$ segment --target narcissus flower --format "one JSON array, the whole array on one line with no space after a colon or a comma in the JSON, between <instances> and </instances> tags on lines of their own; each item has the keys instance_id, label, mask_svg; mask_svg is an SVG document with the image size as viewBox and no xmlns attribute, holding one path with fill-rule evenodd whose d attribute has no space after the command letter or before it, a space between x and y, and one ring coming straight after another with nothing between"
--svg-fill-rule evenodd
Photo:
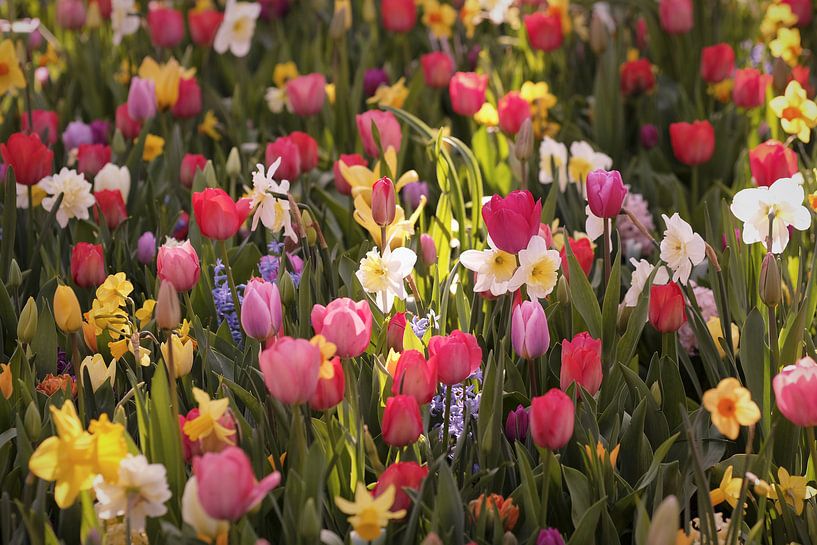
<instances>
[{"instance_id":1,"label":"narcissus flower","mask_svg":"<svg viewBox=\"0 0 817 545\"><path fill-rule=\"evenodd\" d=\"M97 476L94 482L94 488L98 502L96 507L99 517L105 521L121 516L127 517L133 531L144 531L147 517L159 517L168 512L165 503L172 497L167 481L165 466L159 463L150 464L144 455L132 456L130 455L121 460L118 470L118 478L115 483L106 482L102 476Z\"/></svg>"},{"instance_id":2,"label":"narcissus flower","mask_svg":"<svg viewBox=\"0 0 817 545\"><path fill-rule=\"evenodd\" d=\"M151 134L148 134L145 139L142 158L146 162L152 161L163 153L165 139L159 136Z\"/></svg>"},{"instance_id":3,"label":"narcissus flower","mask_svg":"<svg viewBox=\"0 0 817 545\"><path fill-rule=\"evenodd\" d=\"M216 437L219 441L230 445L234 444L235 431L227 428L220 421L229 408L229 398L224 398L213 401L206 392L194 387L193 395L198 404L199 414L195 419L189 420L185 423L183 431L193 441L212 436Z\"/></svg>"},{"instance_id":4,"label":"narcissus flower","mask_svg":"<svg viewBox=\"0 0 817 545\"><path fill-rule=\"evenodd\" d=\"M4 95L12 90L25 88L26 82L16 52L13 41L9 39L0 42L0 95Z\"/></svg>"},{"instance_id":5,"label":"narcissus flower","mask_svg":"<svg viewBox=\"0 0 817 545\"><path fill-rule=\"evenodd\" d=\"M519 267L514 273L508 285L510 291L517 291L522 285L526 286L527 292L530 297L539 299L547 297L556 286L558 270L561 264L561 258L558 251L549 249L544 239L538 235L531 238L526 248L518 252Z\"/></svg>"},{"instance_id":6,"label":"narcissus flower","mask_svg":"<svg viewBox=\"0 0 817 545\"><path fill-rule=\"evenodd\" d=\"M733 466L729 465L724 472L722 479L718 487L710 492L710 500L714 508L725 501L734 509L737 505L741 489L742 479L737 477L733 477Z\"/></svg>"},{"instance_id":7,"label":"narcissus flower","mask_svg":"<svg viewBox=\"0 0 817 545\"><path fill-rule=\"evenodd\" d=\"M252 225L252 231L256 230L259 221L268 229L275 233L283 230L284 234L292 240L297 240L297 236L293 228L290 210L290 201L274 196L270 193L288 194L290 190L290 184L288 180L275 181L274 176L282 160L280 157L265 171L263 164L256 164L257 171L252 176L253 188L244 188L250 196L250 208L253 214Z\"/></svg>"},{"instance_id":8,"label":"narcissus flower","mask_svg":"<svg viewBox=\"0 0 817 545\"><path fill-rule=\"evenodd\" d=\"M360 267L356 274L365 292L373 294L377 307L386 314L391 311L395 296L404 301L407 295L404 280L412 271L416 262L417 256L411 249L401 247L393 250L386 244L382 256L377 248L370 250L360 262Z\"/></svg>"},{"instance_id":9,"label":"narcissus flower","mask_svg":"<svg viewBox=\"0 0 817 545\"><path fill-rule=\"evenodd\" d=\"M228 0L224 15L224 19L215 36L213 46L216 52L223 54L229 51L237 57L243 57L248 54L258 18L261 13L261 5L256 2L238 2L234 0Z\"/></svg>"},{"instance_id":10,"label":"narcissus flower","mask_svg":"<svg viewBox=\"0 0 817 545\"><path fill-rule=\"evenodd\" d=\"M797 80L792 80L786 87L784 95L776 97L769 102L769 107L780 120L783 130L788 134L796 135L803 142L807 144L810 140L811 129L817 125L817 104L807 98L806 92Z\"/></svg>"},{"instance_id":11,"label":"narcissus flower","mask_svg":"<svg viewBox=\"0 0 817 545\"><path fill-rule=\"evenodd\" d=\"M460 256L460 263L467 269L476 273L476 281L474 287L476 293L489 292L495 296L501 295L508 292L510 282L517 267L516 256L497 248L489 236L488 241L488 248L484 250L466 250Z\"/></svg>"},{"instance_id":12,"label":"narcissus flower","mask_svg":"<svg viewBox=\"0 0 817 545\"><path fill-rule=\"evenodd\" d=\"M750 391L742 386L736 378L730 377L720 381L717 387L705 392L702 399L703 406L710 412L713 424L723 435L732 440L738 437L741 426L753 426L760 418L760 411L757 405L752 401Z\"/></svg>"},{"instance_id":13,"label":"narcissus flower","mask_svg":"<svg viewBox=\"0 0 817 545\"><path fill-rule=\"evenodd\" d=\"M699 234L695 233L690 225L681 218L677 212L672 217L662 216L667 227L660 245L661 253L660 257L673 271L672 280L686 285L693 267L702 262L705 257L705 243Z\"/></svg>"},{"instance_id":14,"label":"narcissus flower","mask_svg":"<svg viewBox=\"0 0 817 545\"><path fill-rule=\"evenodd\" d=\"M365 541L372 541L378 538L390 520L404 518L406 510L390 511L395 499L397 490L395 486L391 485L376 498L371 495L364 484L359 482L356 489L354 503L340 497L335 497L335 503L342 512L350 516L349 522L356 533Z\"/></svg>"},{"instance_id":15,"label":"narcissus flower","mask_svg":"<svg viewBox=\"0 0 817 545\"><path fill-rule=\"evenodd\" d=\"M569 177L569 181L583 185L586 180L587 175L594 170L609 170L612 166L612 159L604 153L595 151L591 145L585 141L576 141L571 144L570 149L570 158L567 169Z\"/></svg>"},{"instance_id":16,"label":"narcissus flower","mask_svg":"<svg viewBox=\"0 0 817 545\"><path fill-rule=\"evenodd\" d=\"M769 43L769 50L773 56L781 59L791 66L797 65L798 59L802 52L800 31L798 29L782 28L778 30L776 38Z\"/></svg>"},{"instance_id":17,"label":"narcissus flower","mask_svg":"<svg viewBox=\"0 0 817 545\"><path fill-rule=\"evenodd\" d=\"M442 4L434 0L426 0L423 4L423 13L422 22L428 28L432 35L439 39L448 38L452 36L452 29L457 19L457 12L453 7L447 4Z\"/></svg>"}]
</instances>

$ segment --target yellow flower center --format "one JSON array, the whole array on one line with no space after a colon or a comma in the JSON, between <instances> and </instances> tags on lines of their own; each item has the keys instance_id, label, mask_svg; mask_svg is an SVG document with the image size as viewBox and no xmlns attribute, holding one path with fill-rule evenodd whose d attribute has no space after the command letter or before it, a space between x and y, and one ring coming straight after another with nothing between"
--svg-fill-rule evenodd
<instances>
[{"instance_id":1,"label":"yellow flower center","mask_svg":"<svg viewBox=\"0 0 817 545\"><path fill-rule=\"evenodd\" d=\"M354 526L355 530L359 535L362 538L367 541L372 541L378 538L381 533L381 529L378 511L376 509L368 508L363 510L358 514L356 522Z\"/></svg>"},{"instance_id":2,"label":"yellow flower center","mask_svg":"<svg viewBox=\"0 0 817 545\"><path fill-rule=\"evenodd\" d=\"M246 23L247 22L243 19L239 19L234 22L233 27L233 32L236 34L241 34L244 30Z\"/></svg>"},{"instance_id":3,"label":"yellow flower center","mask_svg":"<svg viewBox=\"0 0 817 545\"><path fill-rule=\"evenodd\" d=\"M580 157L572 157L569 162L570 177L575 181L584 181L589 173L592 167L591 163L585 159Z\"/></svg>"},{"instance_id":4,"label":"yellow flower center","mask_svg":"<svg viewBox=\"0 0 817 545\"><path fill-rule=\"evenodd\" d=\"M516 265L516 260L513 255L503 251L496 250L490 262L490 271L498 280L502 281L510 279L513 275Z\"/></svg>"},{"instance_id":5,"label":"yellow flower center","mask_svg":"<svg viewBox=\"0 0 817 545\"><path fill-rule=\"evenodd\" d=\"M388 281L388 270L385 263L380 256L366 258L361 266L366 282L370 289L377 291L382 291L387 287Z\"/></svg>"},{"instance_id":6,"label":"yellow flower center","mask_svg":"<svg viewBox=\"0 0 817 545\"><path fill-rule=\"evenodd\" d=\"M545 260L541 260L532 267L530 274L530 279L532 284L541 285L548 285L555 284L556 278L555 270L551 267L550 268Z\"/></svg>"}]
</instances>

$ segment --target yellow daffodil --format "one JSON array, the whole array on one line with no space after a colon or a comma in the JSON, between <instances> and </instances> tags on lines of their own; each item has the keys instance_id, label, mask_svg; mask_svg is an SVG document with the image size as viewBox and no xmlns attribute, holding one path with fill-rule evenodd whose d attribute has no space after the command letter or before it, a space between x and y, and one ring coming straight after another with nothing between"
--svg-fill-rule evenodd
<instances>
[{"instance_id":1,"label":"yellow daffodil","mask_svg":"<svg viewBox=\"0 0 817 545\"><path fill-rule=\"evenodd\" d=\"M123 85L126 86L128 85L131 79L132 75L131 65L128 59L123 59L120 64L119 69L114 75L114 80Z\"/></svg>"},{"instance_id":2,"label":"yellow daffodil","mask_svg":"<svg viewBox=\"0 0 817 545\"><path fill-rule=\"evenodd\" d=\"M144 162L149 162L162 155L165 142L165 139L157 135L148 134L145 139L142 158Z\"/></svg>"},{"instance_id":3,"label":"yellow daffodil","mask_svg":"<svg viewBox=\"0 0 817 545\"><path fill-rule=\"evenodd\" d=\"M401 77L397 82L390 86L386 85L380 85L373 96L367 99L367 104L371 105L375 104L382 107L387 106L398 108L402 108L409 93L405 85L405 78Z\"/></svg>"},{"instance_id":4,"label":"yellow daffodil","mask_svg":"<svg viewBox=\"0 0 817 545\"><path fill-rule=\"evenodd\" d=\"M481 106L480 110L475 113L473 117L478 124L488 127L493 127L497 126L499 122L498 113L495 107L487 101Z\"/></svg>"},{"instance_id":5,"label":"yellow daffodil","mask_svg":"<svg viewBox=\"0 0 817 545\"><path fill-rule=\"evenodd\" d=\"M742 481L742 478L733 477L733 466L729 465L726 469L722 479L718 487L710 492L710 500L713 506L717 506L725 501L734 509L736 506L739 498Z\"/></svg>"},{"instance_id":6,"label":"yellow daffodil","mask_svg":"<svg viewBox=\"0 0 817 545\"><path fill-rule=\"evenodd\" d=\"M422 19L423 24L428 28L432 35L438 38L449 38L452 34L452 30L457 18L457 12L453 7L447 4L442 4L434 0L427 0L423 7L424 12Z\"/></svg>"},{"instance_id":7,"label":"yellow daffodil","mask_svg":"<svg viewBox=\"0 0 817 545\"><path fill-rule=\"evenodd\" d=\"M9 39L5 39L0 44L0 95L4 95L11 90L22 89L26 87L26 81L21 68L13 42Z\"/></svg>"},{"instance_id":8,"label":"yellow daffodil","mask_svg":"<svg viewBox=\"0 0 817 545\"><path fill-rule=\"evenodd\" d=\"M760 30L765 39L768 40L775 36L781 28L794 26L797 22L797 18L788 4L780 3L770 3L765 13L760 26Z\"/></svg>"},{"instance_id":9,"label":"yellow daffodil","mask_svg":"<svg viewBox=\"0 0 817 545\"><path fill-rule=\"evenodd\" d=\"M283 88L289 80L293 79L299 76L299 72L295 63L291 61L288 62L276 64L273 70L273 82L276 87Z\"/></svg>"},{"instance_id":10,"label":"yellow daffodil","mask_svg":"<svg viewBox=\"0 0 817 545\"><path fill-rule=\"evenodd\" d=\"M315 335L310 341L311 344L319 348L322 358L319 374L321 379L332 379L334 376L334 368L332 364L332 360L335 355L337 347L334 343L329 342L326 338L321 335Z\"/></svg>"},{"instance_id":11,"label":"yellow daffodil","mask_svg":"<svg viewBox=\"0 0 817 545\"><path fill-rule=\"evenodd\" d=\"M167 342L161 343L160 349L164 360L167 365L170 365L170 353L172 348L173 363L174 371L177 378L185 376L191 372L194 358L194 343L189 340L185 342L177 334L172 334L169 347Z\"/></svg>"},{"instance_id":12,"label":"yellow daffodil","mask_svg":"<svg viewBox=\"0 0 817 545\"><path fill-rule=\"evenodd\" d=\"M736 378L730 377L720 381L717 387L709 390L704 393L702 401L703 405L711 414L712 422L721 434L733 440L738 437L741 426L752 426L760 419L760 412L758 406L752 401L750 391L742 386Z\"/></svg>"},{"instance_id":13,"label":"yellow daffodil","mask_svg":"<svg viewBox=\"0 0 817 545\"><path fill-rule=\"evenodd\" d=\"M414 226L425 206L426 198L422 196L419 206L414 210L409 218L405 218L405 212L401 206L396 206L394 220L386 228L386 240L391 242L389 246L393 249L404 245L406 240L414 233ZM380 226L374 221L370 205L365 201L364 196L360 195L354 199L355 210L354 215L355 221L369 232L378 248L382 242Z\"/></svg>"},{"instance_id":14,"label":"yellow daffodil","mask_svg":"<svg viewBox=\"0 0 817 545\"><path fill-rule=\"evenodd\" d=\"M708 86L707 90L707 94L724 104L730 102L734 85L734 80L727 78L720 82Z\"/></svg>"},{"instance_id":15,"label":"yellow daffodil","mask_svg":"<svg viewBox=\"0 0 817 545\"><path fill-rule=\"evenodd\" d=\"M146 299L143 304L142 307L135 312L135 316L139 322L140 327L144 327L152 318L156 303L156 301L152 299Z\"/></svg>"},{"instance_id":16,"label":"yellow daffodil","mask_svg":"<svg viewBox=\"0 0 817 545\"><path fill-rule=\"evenodd\" d=\"M330 105L334 105L336 98L336 87L334 83L327 83L325 86L326 99Z\"/></svg>"},{"instance_id":17,"label":"yellow daffodil","mask_svg":"<svg viewBox=\"0 0 817 545\"><path fill-rule=\"evenodd\" d=\"M769 44L769 48L773 56L783 59L789 66L796 66L799 58L802 52L801 39L799 29L779 28L776 38Z\"/></svg>"},{"instance_id":18,"label":"yellow daffodil","mask_svg":"<svg viewBox=\"0 0 817 545\"><path fill-rule=\"evenodd\" d=\"M805 500L814 497L817 492L814 488L807 486L808 478L805 476L791 476L786 469L781 466L778 470L778 478L779 484L770 488L768 496L773 499L779 504L781 499L779 494L782 494L782 498L799 516L803 512Z\"/></svg>"},{"instance_id":19,"label":"yellow daffodil","mask_svg":"<svg viewBox=\"0 0 817 545\"><path fill-rule=\"evenodd\" d=\"M183 432L194 441L214 435L221 443L234 444L232 438L235 432L227 428L220 423L220 419L224 416L229 407L229 398L224 398L213 401L205 391L193 387L193 395L198 404L199 414L195 419L187 421L184 425Z\"/></svg>"},{"instance_id":20,"label":"yellow daffodil","mask_svg":"<svg viewBox=\"0 0 817 545\"><path fill-rule=\"evenodd\" d=\"M816 192L809 194L807 197L809 205L812 209L813 210L817 212L817 190Z\"/></svg>"},{"instance_id":21,"label":"yellow daffodil","mask_svg":"<svg viewBox=\"0 0 817 545\"><path fill-rule=\"evenodd\" d=\"M382 161L378 160L375 164L373 170L361 165L348 166L341 161L338 165L343 176L351 186L351 193L353 197L362 196L367 204L371 204L371 193L374 183L383 176L389 176L393 178L397 177L397 154L394 148L390 146L385 153ZM409 170L395 179L395 191L399 192L405 185L420 180L415 170Z\"/></svg>"},{"instance_id":22,"label":"yellow daffodil","mask_svg":"<svg viewBox=\"0 0 817 545\"><path fill-rule=\"evenodd\" d=\"M118 341L112 341L108 343L109 350L112 356L117 360L121 359L127 352L129 352L134 355L134 359L143 367L148 367L151 363L150 359L151 351L141 346L138 347L138 355L132 341L132 337L127 336Z\"/></svg>"},{"instance_id":23,"label":"yellow daffodil","mask_svg":"<svg viewBox=\"0 0 817 545\"><path fill-rule=\"evenodd\" d=\"M570 0L548 0L547 7L548 5L547 12L550 15L559 15L561 19L562 29L564 36L572 32L572 22L570 14Z\"/></svg>"},{"instance_id":24,"label":"yellow daffodil","mask_svg":"<svg viewBox=\"0 0 817 545\"><path fill-rule=\"evenodd\" d=\"M375 498L370 494L363 483L358 483L355 493L355 501L351 502L339 497L334 498L336 505L342 512L350 516L348 520L356 533L364 540L373 541L379 537L391 519L402 519L405 515L405 509L394 512L390 511L396 495L396 489L394 485L390 485L381 495Z\"/></svg>"},{"instance_id":25,"label":"yellow daffodil","mask_svg":"<svg viewBox=\"0 0 817 545\"><path fill-rule=\"evenodd\" d=\"M116 360L112 360L107 366L102 355L97 353L91 356L85 357L81 364L81 371L83 378L86 368L90 377L92 389L95 392L108 380L113 388L115 382L116 372L117 371Z\"/></svg>"},{"instance_id":26,"label":"yellow daffodil","mask_svg":"<svg viewBox=\"0 0 817 545\"><path fill-rule=\"evenodd\" d=\"M139 77L152 80L155 85L155 91L158 107L161 109L167 109L173 107L179 99L179 82L182 78L187 79L192 78L195 74L195 69L185 69L172 56L169 61L163 64L159 64L151 57L146 57L143 61L138 71Z\"/></svg>"},{"instance_id":27,"label":"yellow daffodil","mask_svg":"<svg viewBox=\"0 0 817 545\"><path fill-rule=\"evenodd\" d=\"M776 97L768 104L780 121L783 129L786 133L796 135L802 142L809 143L811 130L817 124L817 104L807 98L806 92L796 80L792 80L786 87L784 95Z\"/></svg>"},{"instance_id":28,"label":"yellow daffodil","mask_svg":"<svg viewBox=\"0 0 817 545\"><path fill-rule=\"evenodd\" d=\"M706 323L707 328L714 341L720 357L724 358L726 354L721 344L721 341L724 337L721 322L719 317L713 315ZM740 334L740 330L736 324L732 323L730 330L733 348L737 350L739 346Z\"/></svg>"},{"instance_id":29,"label":"yellow daffodil","mask_svg":"<svg viewBox=\"0 0 817 545\"><path fill-rule=\"evenodd\" d=\"M123 336L129 336L132 332L131 324L125 311L111 303L105 304L97 298L92 303L92 307L85 315L89 324L93 326L95 336L101 335L104 331L108 331L112 339L116 340Z\"/></svg>"},{"instance_id":30,"label":"yellow daffodil","mask_svg":"<svg viewBox=\"0 0 817 545\"><path fill-rule=\"evenodd\" d=\"M205 114L202 122L198 125L197 129L200 134L203 134L218 142L221 138L221 135L218 130L218 120L214 113L209 109Z\"/></svg>"},{"instance_id":31,"label":"yellow daffodil","mask_svg":"<svg viewBox=\"0 0 817 545\"><path fill-rule=\"evenodd\" d=\"M124 271L108 276L104 282L96 289L96 298L107 308L116 308L124 306L128 297L133 292L133 285L127 278Z\"/></svg>"},{"instance_id":32,"label":"yellow daffodil","mask_svg":"<svg viewBox=\"0 0 817 545\"><path fill-rule=\"evenodd\" d=\"M532 104L536 101L541 101L545 108L549 109L556 105L557 99L554 95L550 93L548 84L544 82L535 83L527 80L521 87L520 92L521 97Z\"/></svg>"},{"instance_id":33,"label":"yellow daffodil","mask_svg":"<svg viewBox=\"0 0 817 545\"><path fill-rule=\"evenodd\" d=\"M476 27L480 19L481 8L479 0L466 0L460 10L459 17L466 30L466 35L469 39L474 37Z\"/></svg>"},{"instance_id":34,"label":"yellow daffodil","mask_svg":"<svg viewBox=\"0 0 817 545\"><path fill-rule=\"evenodd\" d=\"M392 377L396 371L397 364L399 360L401 353L394 350L395 349L390 348L389 353L386 359L386 369Z\"/></svg>"},{"instance_id":35,"label":"yellow daffodil","mask_svg":"<svg viewBox=\"0 0 817 545\"><path fill-rule=\"evenodd\" d=\"M125 430L122 424L110 422L107 414L103 413L98 420L90 420L89 431L95 440L94 459L96 471L109 483L116 483L118 479L120 461L128 454L127 443L125 439Z\"/></svg>"},{"instance_id":36,"label":"yellow daffodil","mask_svg":"<svg viewBox=\"0 0 817 545\"><path fill-rule=\"evenodd\" d=\"M0 392L6 400L10 399L13 393L13 380L11 367L7 364L0 364Z\"/></svg>"},{"instance_id":37,"label":"yellow daffodil","mask_svg":"<svg viewBox=\"0 0 817 545\"><path fill-rule=\"evenodd\" d=\"M601 441L599 440L594 450L590 445L585 445L585 450L589 458L593 458L594 455L599 460L603 462L607 459L607 451ZM618 444L610 451L609 455L610 465L615 468L620 448L620 444Z\"/></svg>"}]
</instances>

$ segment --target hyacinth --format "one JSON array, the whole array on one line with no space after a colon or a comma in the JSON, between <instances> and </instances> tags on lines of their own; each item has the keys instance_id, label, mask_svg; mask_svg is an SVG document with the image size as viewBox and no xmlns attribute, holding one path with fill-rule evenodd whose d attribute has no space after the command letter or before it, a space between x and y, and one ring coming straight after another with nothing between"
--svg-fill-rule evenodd
<instances>
[{"instance_id":1,"label":"hyacinth","mask_svg":"<svg viewBox=\"0 0 817 545\"><path fill-rule=\"evenodd\" d=\"M239 346L243 346L243 335L240 323L235 307L224 264L222 263L221 259L217 259L216 263L213 267L214 285L212 292L218 318L220 324L226 321L230 330L234 342ZM236 286L239 302L243 302L243 290L246 285L242 284Z\"/></svg>"},{"instance_id":2,"label":"hyacinth","mask_svg":"<svg viewBox=\"0 0 817 545\"><path fill-rule=\"evenodd\" d=\"M710 318L719 317L714 293L711 289L693 283L692 288L705 324ZM696 336L688 320L678 331L679 342L685 351L691 355L697 353L698 343Z\"/></svg>"},{"instance_id":3,"label":"hyacinth","mask_svg":"<svg viewBox=\"0 0 817 545\"><path fill-rule=\"evenodd\" d=\"M625 256L638 258L642 256L650 256L655 249L650 238L635 225L627 215L622 214L618 217L616 225L622 244L622 250ZM649 204L641 194L630 192L624 204L625 208L637 218L648 232L653 232L655 228L653 217L649 209Z\"/></svg>"},{"instance_id":4,"label":"hyacinth","mask_svg":"<svg viewBox=\"0 0 817 545\"><path fill-rule=\"evenodd\" d=\"M467 426L466 415L475 420L479 418L479 408L481 396L482 374L482 368L462 383L452 386L452 395L451 416L449 432L454 439L450 448L449 456L453 453L456 442ZM433 418L438 418L444 422L445 414L445 404L446 394L442 388L430 403L430 412ZM439 436L441 439L445 431L442 422L437 428Z\"/></svg>"}]
</instances>

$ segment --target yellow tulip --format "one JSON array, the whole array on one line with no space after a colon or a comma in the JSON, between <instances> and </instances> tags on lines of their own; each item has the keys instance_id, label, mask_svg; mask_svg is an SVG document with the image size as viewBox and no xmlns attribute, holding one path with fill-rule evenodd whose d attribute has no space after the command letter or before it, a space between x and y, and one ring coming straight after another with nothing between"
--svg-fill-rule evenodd
<instances>
[{"instance_id":1,"label":"yellow tulip","mask_svg":"<svg viewBox=\"0 0 817 545\"><path fill-rule=\"evenodd\" d=\"M59 285L56 290L53 301L55 321L60 330L66 333L70 333L78 331L82 326L82 315L78 299L72 288L66 285Z\"/></svg>"},{"instance_id":2,"label":"yellow tulip","mask_svg":"<svg viewBox=\"0 0 817 545\"><path fill-rule=\"evenodd\" d=\"M161 343L160 349L164 360L167 365L170 365L170 353L172 348L172 358L175 375L177 378L182 377L190 373L192 368L194 356L194 349L193 342L188 339L185 343L178 335L172 334L169 347L167 342Z\"/></svg>"},{"instance_id":3,"label":"yellow tulip","mask_svg":"<svg viewBox=\"0 0 817 545\"><path fill-rule=\"evenodd\" d=\"M166 63L160 64L150 57L146 57L143 61L139 69L139 77L152 80L155 85L155 92L159 108L164 109L170 108L174 106L178 100L179 96L179 81L183 78L188 79L194 76L196 69L184 69L173 57Z\"/></svg>"},{"instance_id":4,"label":"yellow tulip","mask_svg":"<svg viewBox=\"0 0 817 545\"><path fill-rule=\"evenodd\" d=\"M152 134L148 134L145 140L143 151L143 161L149 162L162 154L165 141L162 137Z\"/></svg>"},{"instance_id":5,"label":"yellow tulip","mask_svg":"<svg viewBox=\"0 0 817 545\"><path fill-rule=\"evenodd\" d=\"M83 378L87 367L90 378L92 389L95 392L102 386L105 381L109 381L113 388L115 381L117 367L116 360L112 360L109 365L105 365L105 360L101 354L93 354L95 355L85 357L81 364L81 371Z\"/></svg>"}]
</instances>

